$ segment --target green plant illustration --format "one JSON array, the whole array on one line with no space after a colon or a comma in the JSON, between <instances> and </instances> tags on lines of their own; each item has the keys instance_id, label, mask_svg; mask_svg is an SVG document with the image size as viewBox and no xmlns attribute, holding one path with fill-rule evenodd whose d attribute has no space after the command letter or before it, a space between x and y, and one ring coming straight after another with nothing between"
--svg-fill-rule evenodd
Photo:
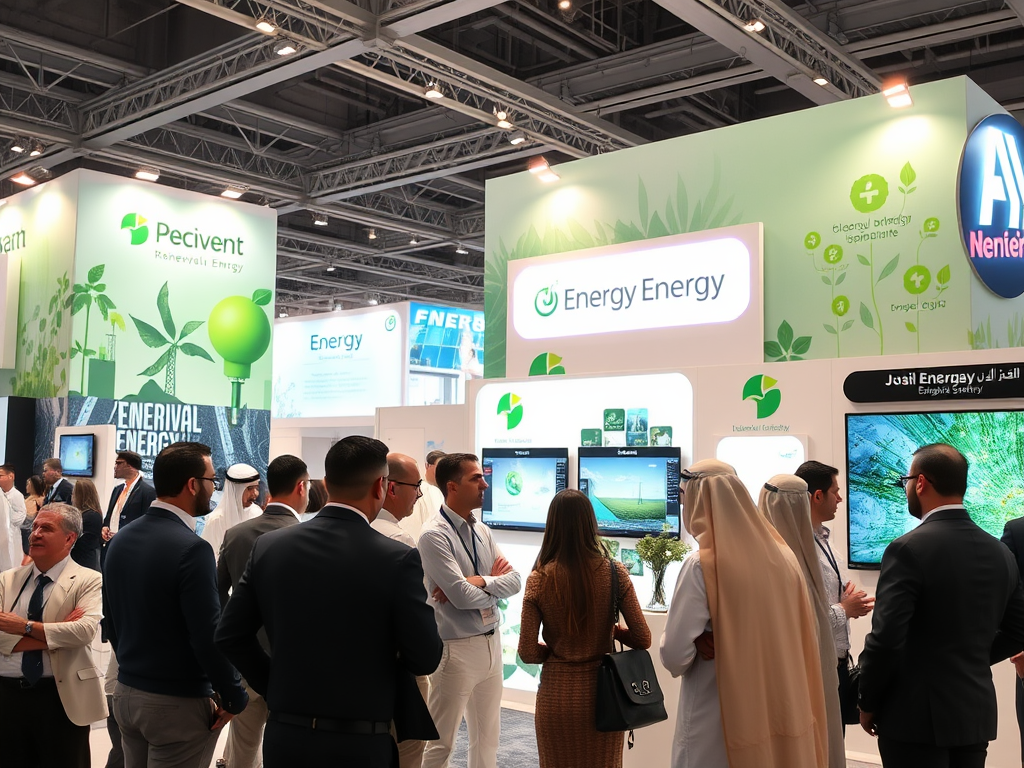
<instances>
[{"instance_id":1,"label":"green plant illustration","mask_svg":"<svg viewBox=\"0 0 1024 768\"><path fill-rule=\"evenodd\" d=\"M47 316L41 317L41 307L36 305L30 319L20 325L18 329L18 351L20 356L31 359L31 365L18 366L16 374L10 381L14 396L43 398L58 396L67 383L67 370L63 367L68 358L68 351L58 348L57 340L64 323L65 306L72 286L67 272L55 280L56 288L49 300ZM53 381L59 366L60 370L59 382Z\"/></svg>"},{"instance_id":2,"label":"green plant illustration","mask_svg":"<svg viewBox=\"0 0 1024 768\"><path fill-rule=\"evenodd\" d=\"M764 346L765 357L774 362L783 361L796 361L803 360L810 349L812 341L812 336L794 337L793 327L784 319L778 328L776 340L765 341Z\"/></svg>"},{"instance_id":3,"label":"green plant illustration","mask_svg":"<svg viewBox=\"0 0 1024 768\"><path fill-rule=\"evenodd\" d=\"M841 320L850 310L850 298L845 294L836 292L837 287L847 279L847 265L841 263L843 259L843 248L837 244L831 244L824 249L821 256L824 266L818 267L816 249L822 242L820 234L813 231L804 236L804 246L811 260L812 267L820 276L823 283L830 287L830 311L833 318L833 322L822 324L825 330L836 337L836 356L841 357L841 335L855 323L852 319Z\"/></svg>"},{"instance_id":4,"label":"green plant illustration","mask_svg":"<svg viewBox=\"0 0 1024 768\"><path fill-rule=\"evenodd\" d=\"M486 324L493 328L505 328L507 317L507 264L512 261L555 253L559 253L735 225L742 221L742 213L733 209L734 197L720 201L722 184L720 165L716 157L710 186L703 198L691 198L682 176L677 174L675 194L669 194L663 206L652 204L644 180L638 177L637 194L637 220L609 223L594 219L592 229L572 218L566 219L565 229L549 224L541 235L534 225L524 232L510 249L500 237L497 248L485 262L485 290ZM506 335L494 333L485 335L485 376L494 377L506 374Z\"/></svg>"},{"instance_id":5,"label":"green plant illustration","mask_svg":"<svg viewBox=\"0 0 1024 768\"><path fill-rule=\"evenodd\" d=\"M1000 340L993 336L991 315L984 322L980 323L976 329L967 331L969 347L975 350L1003 348ZM1007 347L1011 348L1024 346L1024 317L1019 313L1015 313L1012 317L1007 320Z\"/></svg>"},{"instance_id":6,"label":"green plant illustration","mask_svg":"<svg viewBox=\"0 0 1024 768\"><path fill-rule=\"evenodd\" d=\"M914 322L905 321L905 328L916 337L916 351L920 354L921 306L924 297L924 293L932 284L930 271L920 263L921 249L925 242L938 237L941 222L935 217L927 218L919 233L919 240L915 255L915 263L904 274L904 287L906 291L916 298L916 313ZM936 300L948 288L951 277L951 270L948 264L938 270L935 276L935 293L931 300Z\"/></svg>"},{"instance_id":7,"label":"green plant illustration","mask_svg":"<svg viewBox=\"0 0 1024 768\"><path fill-rule=\"evenodd\" d=\"M916 173L913 169L909 161L901 168L900 177L900 184L897 189L902 193L903 200L899 215L902 215L905 209L908 195L912 194L917 188L914 184L916 180Z\"/></svg>"},{"instance_id":8,"label":"green plant illustration","mask_svg":"<svg viewBox=\"0 0 1024 768\"><path fill-rule=\"evenodd\" d=\"M71 359L81 356L81 375L79 392L85 395L85 377L87 358L96 356L96 350L90 348L88 343L91 309L94 304L99 308L103 321L107 322L109 318L109 311L117 307L114 303L104 292L107 286L101 282L106 266L101 264L88 269L86 284L75 284L72 289L72 294L65 299L65 308L70 308L73 316L85 311L85 320L84 333L82 342L74 341L71 351Z\"/></svg>"},{"instance_id":9,"label":"green plant illustration","mask_svg":"<svg viewBox=\"0 0 1024 768\"><path fill-rule=\"evenodd\" d=\"M869 268L869 281L873 311L862 301L859 308L861 322L879 337L879 354L884 355L884 326L878 304L876 288L881 282L892 274L898 266L900 257L899 252L882 268L877 278L875 276L875 265L874 242L869 244L869 256L857 254L858 261Z\"/></svg>"},{"instance_id":10,"label":"green plant illustration","mask_svg":"<svg viewBox=\"0 0 1024 768\"><path fill-rule=\"evenodd\" d=\"M158 293L157 306L166 337L155 327L130 315L143 342L149 347L157 349L165 347L169 347L154 363L139 374L141 376L154 376L162 370L166 370L164 391L167 395L174 396L176 389L176 358L179 351L188 356L201 358L211 362L215 362L208 352L199 345L182 341L202 326L205 321L188 321L176 337L176 328L169 305L169 284L165 282Z\"/></svg>"},{"instance_id":11,"label":"green plant illustration","mask_svg":"<svg viewBox=\"0 0 1024 768\"><path fill-rule=\"evenodd\" d=\"M107 359L114 361L116 356L116 332L118 328L122 332L126 332L126 325L122 316L116 312L109 312L108 319L111 325L111 331L107 335Z\"/></svg>"}]
</instances>

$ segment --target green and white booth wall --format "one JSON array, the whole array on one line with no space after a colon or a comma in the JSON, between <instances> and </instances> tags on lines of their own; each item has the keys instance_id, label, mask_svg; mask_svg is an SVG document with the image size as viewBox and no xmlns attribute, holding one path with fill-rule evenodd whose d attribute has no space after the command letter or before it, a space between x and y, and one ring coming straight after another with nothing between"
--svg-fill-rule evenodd
<instances>
[{"instance_id":1,"label":"green and white booth wall","mask_svg":"<svg viewBox=\"0 0 1024 768\"><path fill-rule=\"evenodd\" d=\"M276 215L268 209L85 170L77 170L11 197L0 210L0 242L21 260L15 365L0 377L0 387L12 395L37 398L36 466L52 452L55 428L108 424L116 427L115 449L132 449L142 453L146 472L160 449L177 440L195 440L210 444L218 469L242 460L264 470L268 461L271 382L271 321L276 263Z\"/></svg>"},{"instance_id":2,"label":"green and white booth wall","mask_svg":"<svg viewBox=\"0 0 1024 768\"><path fill-rule=\"evenodd\" d=\"M467 417L474 449L516 445L569 448L570 488L575 484L575 447L592 437L605 408L648 408L650 425L665 423L687 462L716 455L734 464L754 496L764 481L810 457L838 466L846 489L846 414L1021 409L1019 394L1000 400L937 390L913 395L914 402L852 403L842 389L850 372L968 365L989 371L1020 360L1022 304L988 290L973 270L959 231L957 187L959 165L969 133L984 117L1004 111L975 85L963 78L913 88L913 108L893 111L879 95L558 165L559 182L544 186L528 172L489 181L487 192L485 381L471 383ZM1000 738L990 749L990 764L1010 766L1019 760L1011 665L994 667L1001 717ZM663 765L670 748L678 680L661 679L669 700L670 722L645 729L624 763ZM506 698L529 704L536 674L513 658L519 614L510 603L502 632L506 655ZM539 547L540 534L499 531L495 536L525 576ZM846 740L851 757L878 761L875 741L851 727ZM842 567L847 568L847 513L844 504L833 526L833 546ZM878 572L845 570L873 594ZM854 652L861 650L870 619L853 622ZM650 597L650 577L633 577L642 604ZM1000 511L1007 519L1024 513L1013 501ZM649 614L657 645L664 617ZM512 405L523 409L513 428L509 416ZM621 539L620 550L634 547L635 540Z\"/></svg>"}]
</instances>

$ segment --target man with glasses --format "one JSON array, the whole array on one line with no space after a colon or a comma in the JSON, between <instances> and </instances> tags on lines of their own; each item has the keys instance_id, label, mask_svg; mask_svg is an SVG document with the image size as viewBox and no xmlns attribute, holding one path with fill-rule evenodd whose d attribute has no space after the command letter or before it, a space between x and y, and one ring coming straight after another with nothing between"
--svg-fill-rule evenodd
<instances>
[{"instance_id":1,"label":"man with glasses","mask_svg":"<svg viewBox=\"0 0 1024 768\"><path fill-rule=\"evenodd\" d=\"M981 768L985 764L988 742L996 737L997 706L990 665L1020 652L1024 644L1024 590L1011 552L971 520L963 504L968 478L968 461L953 446L935 443L916 450L907 476L894 479L893 484L904 490L911 515L921 521L914 530L894 540L883 553L871 630L860 658L859 706L861 726L876 737L885 768L944 766L951 768Z\"/></svg>"},{"instance_id":2,"label":"man with glasses","mask_svg":"<svg viewBox=\"0 0 1024 768\"><path fill-rule=\"evenodd\" d=\"M141 474L142 458L137 452L125 450L117 453L114 465L114 477L121 482L112 491L102 529L102 538L104 543L102 552L105 556L106 545L118 530L142 516L156 498L155 490Z\"/></svg>"},{"instance_id":3,"label":"man with glasses","mask_svg":"<svg viewBox=\"0 0 1024 768\"><path fill-rule=\"evenodd\" d=\"M310 481L307 466L300 458L290 455L282 455L270 462L267 471L267 481L270 498L265 511L259 516L242 522L226 530L217 563L217 572L221 606L227 606L231 590L235 588L242 577L254 544L263 534L298 524L302 513L307 507ZM259 768L262 739L268 713L267 704L260 694L246 686L250 702L243 712L233 720L227 736L223 759L217 765L225 765L229 768ZM260 630L259 640L264 649L270 651L265 631Z\"/></svg>"},{"instance_id":4,"label":"man with glasses","mask_svg":"<svg viewBox=\"0 0 1024 768\"><path fill-rule=\"evenodd\" d=\"M141 768L158 765L162 768L206 768L211 762L220 728L245 708L248 698L238 674L214 643L214 633L220 613L216 565L211 545L195 535L195 518L209 513L211 496L220 484L214 471L209 447L198 443L175 443L161 451L154 462L153 475L157 497L146 514L122 530L109 542L103 589L107 634L119 663L118 680L113 693L114 714L121 731L126 768Z\"/></svg>"}]
</instances>

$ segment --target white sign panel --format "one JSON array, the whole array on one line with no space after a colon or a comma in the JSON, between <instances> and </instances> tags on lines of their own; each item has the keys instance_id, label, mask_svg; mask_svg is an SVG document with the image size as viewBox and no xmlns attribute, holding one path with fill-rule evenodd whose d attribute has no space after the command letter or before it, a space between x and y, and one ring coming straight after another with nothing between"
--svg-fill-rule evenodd
<instances>
[{"instance_id":1,"label":"white sign panel","mask_svg":"<svg viewBox=\"0 0 1024 768\"><path fill-rule=\"evenodd\" d=\"M763 360L762 311L762 224L750 224L508 262L510 292L507 328L507 375L512 376L552 372L573 374L733 363L755 363ZM553 372L549 361L557 359L560 370Z\"/></svg>"},{"instance_id":2,"label":"white sign panel","mask_svg":"<svg viewBox=\"0 0 1024 768\"><path fill-rule=\"evenodd\" d=\"M403 336L398 313L389 309L361 313L320 315L314 318L279 321L275 323L273 417L278 418L301 417L329 417L373 415L377 407L401 405L403 368Z\"/></svg>"}]
</instances>

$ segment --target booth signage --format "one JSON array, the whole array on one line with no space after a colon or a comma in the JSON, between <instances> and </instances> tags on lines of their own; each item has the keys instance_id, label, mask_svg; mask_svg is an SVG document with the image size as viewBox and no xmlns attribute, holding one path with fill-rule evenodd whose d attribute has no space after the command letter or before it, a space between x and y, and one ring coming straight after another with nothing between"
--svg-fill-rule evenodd
<instances>
[{"instance_id":1,"label":"booth signage","mask_svg":"<svg viewBox=\"0 0 1024 768\"><path fill-rule=\"evenodd\" d=\"M525 266L513 280L512 322L521 338L534 340L731 322L741 316L750 304L752 255L744 243L733 237L714 236L703 241L673 244L629 244L615 248L616 252L596 255L591 251L574 252L570 258L555 260L539 257L536 263Z\"/></svg>"},{"instance_id":2,"label":"booth signage","mask_svg":"<svg viewBox=\"0 0 1024 768\"><path fill-rule=\"evenodd\" d=\"M1021 363L996 364L926 368L911 368L853 372L844 381L844 393L848 400L859 403L970 399L999 399L1024 397L1024 379L1021 375Z\"/></svg>"},{"instance_id":3,"label":"booth signage","mask_svg":"<svg viewBox=\"0 0 1024 768\"><path fill-rule=\"evenodd\" d=\"M1008 114L988 116L976 126L967 140L961 163L958 189L961 232L972 267L979 278L993 293L1004 298L1015 298L1024 293L1024 170L1024 127Z\"/></svg>"}]
</instances>

